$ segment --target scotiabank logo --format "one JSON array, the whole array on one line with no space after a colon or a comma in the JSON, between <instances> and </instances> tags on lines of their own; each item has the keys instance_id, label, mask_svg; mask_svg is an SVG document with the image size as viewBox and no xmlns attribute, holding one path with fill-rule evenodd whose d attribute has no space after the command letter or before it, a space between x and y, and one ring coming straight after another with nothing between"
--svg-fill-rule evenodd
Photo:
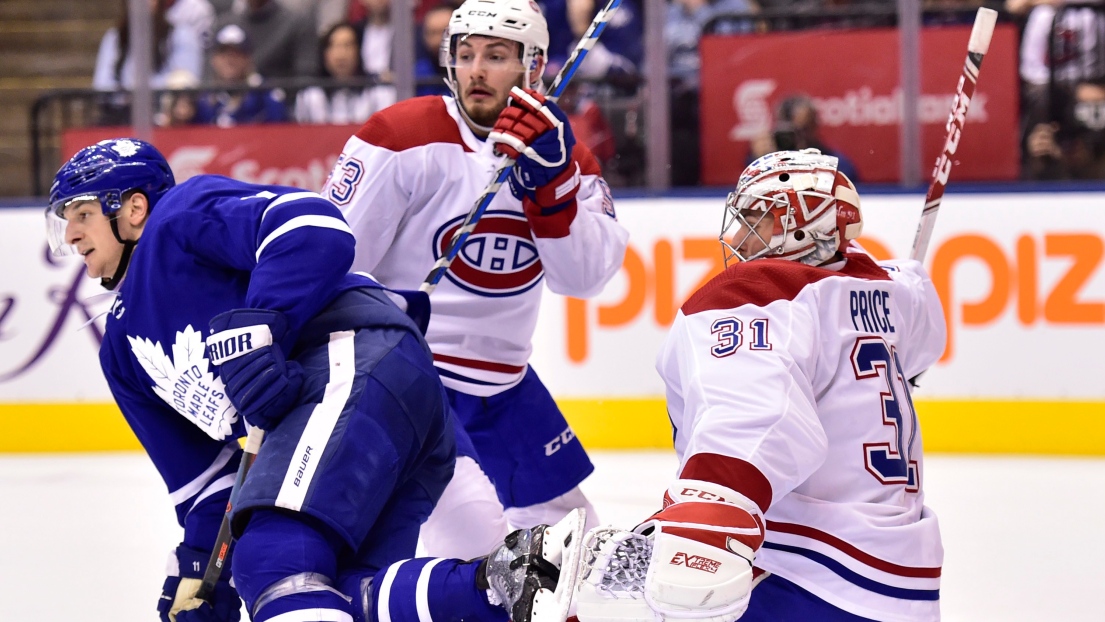
<instances>
[{"instance_id":1,"label":"scotiabank logo","mask_svg":"<svg viewBox=\"0 0 1105 622\"><path fill-rule=\"evenodd\" d=\"M1009 243L984 234L966 233L944 239L930 249L929 272L942 303L948 328L948 343L940 362L947 363L955 357L957 333L962 330L988 328L1012 312L1021 326L1105 328L1105 300L1100 287L1105 241L1096 231L1022 234ZM568 298L566 304L566 350L570 361L582 364L589 358L593 331L616 331L651 319L659 327L670 326L684 300L725 267L716 237L672 239L658 239L648 249L629 244L620 274L608 288L623 292L618 300L597 302ZM876 238L861 238L861 245L879 259L895 258L886 245Z\"/></svg>"},{"instance_id":2,"label":"scotiabank logo","mask_svg":"<svg viewBox=\"0 0 1105 622\"><path fill-rule=\"evenodd\" d=\"M695 555L691 555L681 552L677 552L670 562L673 565L679 565L713 574L717 572L721 565L721 563L715 560L701 556Z\"/></svg>"},{"instance_id":3,"label":"scotiabank logo","mask_svg":"<svg viewBox=\"0 0 1105 622\"><path fill-rule=\"evenodd\" d=\"M862 126L887 126L900 124L902 105L902 94L898 87L887 93L877 93L866 85L855 89L849 89L838 95L813 96L812 100L817 111L819 125L823 127ZM770 103L778 88L776 81L771 79L754 79L741 82L734 89L732 102L738 123L729 132L730 139L736 141L748 141L768 133L773 126L773 108ZM918 118L922 124L942 125L946 122L949 108L956 94L950 92L941 94L921 94L918 103ZM979 90L972 99L968 123L985 123L990 119L986 107L989 97Z\"/></svg>"},{"instance_id":4,"label":"scotiabank logo","mask_svg":"<svg viewBox=\"0 0 1105 622\"><path fill-rule=\"evenodd\" d=\"M249 183L265 185L282 185L314 190L321 189L337 159L337 155L329 155L322 157L308 157L301 165L278 166L267 163L260 154L251 154L236 160L228 166L217 158L220 154L220 145L186 145L169 151L166 158L172 169L178 183L199 174L221 174Z\"/></svg>"}]
</instances>

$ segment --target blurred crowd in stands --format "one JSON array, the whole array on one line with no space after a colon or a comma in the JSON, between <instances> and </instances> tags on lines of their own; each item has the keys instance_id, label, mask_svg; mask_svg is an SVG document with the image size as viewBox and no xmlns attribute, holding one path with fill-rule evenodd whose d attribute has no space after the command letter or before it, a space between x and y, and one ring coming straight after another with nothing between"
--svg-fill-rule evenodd
<instances>
[{"instance_id":1,"label":"blurred crowd in stands","mask_svg":"<svg viewBox=\"0 0 1105 622\"><path fill-rule=\"evenodd\" d=\"M163 91L155 121L162 126L285 122L356 124L397 100L393 82L391 0L152 0L154 52L151 87ZM1099 3L1075 4L1057 0L994 0L986 3L1016 21L1022 33L1020 46L1022 176L1027 179L1105 179L1105 6ZM699 181L699 42L704 32L736 34L800 28L893 26L896 2L864 0L668 0L665 28L670 86L672 183L693 186ZM642 0L626 0L577 76L561 103L572 117L576 133L594 150L615 183L639 184L644 163L641 120L644 26ZM791 93L773 113L775 127L751 143L750 158L780 148L817 147L841 157L848 168L847 145L825 145L817 133L817 109L804 93ZM438 61L443 34L459 0L414 0L417 45L415 69L418 95L448 93ZM601 5L598 0L539 0L551 29L548 76L555 74ZM134 75L125 0L119 0L119 20L102 38L93 79L93 88L107 92L132 88ZM982 0L924 0L924 24L969 23ZM315 79L318 85L292 89L263 88L264 82L287 78ZM863 179L853 166L848 177Z\"/></svg>"}]
</instances>

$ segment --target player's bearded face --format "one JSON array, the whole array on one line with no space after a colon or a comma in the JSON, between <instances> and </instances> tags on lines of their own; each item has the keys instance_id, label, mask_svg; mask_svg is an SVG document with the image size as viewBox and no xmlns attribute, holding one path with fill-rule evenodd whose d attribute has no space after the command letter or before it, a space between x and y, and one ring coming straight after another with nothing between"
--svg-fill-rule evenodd
<instances>
[{"instance_id":1,"label":"player's bearded face","mask_svg":"<svg viewBox=\"0 0 1105 622\"><path fill-rule=\"evenodd\" d=\"M476 123L483 126L493 126L497 118L505 107L512 87L522 85L524 73L520 57L520 46L518 42L495 38L475 35L464 38L457 46L456 61L456 74L461 103L470 118Z\"/></svg>"},{"instance_id":2,"label":"player's bearded face","mask_svg":"<svg viewBox=\"0 0 1105 622\"><path fill-rule=\"evenodd\" d=\"M111 229L110 219L104 215L98 201L84 201L66 207L62 215L66 222L65 241L75 247L83 258L88 276L96 278L108 278L114 274L120 263L124 247L115 237Z\"/></svg>"}]
</instances>

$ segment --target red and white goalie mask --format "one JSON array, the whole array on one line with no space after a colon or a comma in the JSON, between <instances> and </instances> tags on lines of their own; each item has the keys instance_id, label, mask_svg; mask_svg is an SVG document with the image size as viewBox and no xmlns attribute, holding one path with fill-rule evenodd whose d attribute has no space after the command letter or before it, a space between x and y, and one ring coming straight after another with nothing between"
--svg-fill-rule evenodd
<instances>
[{"instance_id":1,"label":"red and white goalie mask","mask_svg":"<svg viewBox=\"0 0 1105 622\"><path fill-rule=\"evenodd\" d=\"M727 267L731 260L746 261L762 258L786 259L810 265L820 265L833 259L841 248L862 233L862 223L859 196L852 182L838 170L836 157L824 155L814 148L798 151L779 151L760 157L747 167L741 175L735 190L728 195L720 238Z\"/></svg>"}]
</instances>

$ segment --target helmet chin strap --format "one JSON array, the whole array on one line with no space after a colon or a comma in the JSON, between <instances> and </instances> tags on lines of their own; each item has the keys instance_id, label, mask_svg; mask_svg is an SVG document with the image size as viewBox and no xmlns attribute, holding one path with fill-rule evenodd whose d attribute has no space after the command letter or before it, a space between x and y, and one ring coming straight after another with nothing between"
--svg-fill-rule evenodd
<instances>
[{"instance_id":1,"label":"helmet chin strap","mask_svg":"<svg viewBox=\"0 0 1105 622\"><path fill-rule=\"evenodd\" d=\"M115 290L122 280L128 267L132 253L138 242L129 240L124 240L118 230L117 217L110 219L110 225L114 236L119 243L123 245L123 252L114 274L109 278L101 278L101 286L110 291Z\"/></svg>"}]
</instances>

